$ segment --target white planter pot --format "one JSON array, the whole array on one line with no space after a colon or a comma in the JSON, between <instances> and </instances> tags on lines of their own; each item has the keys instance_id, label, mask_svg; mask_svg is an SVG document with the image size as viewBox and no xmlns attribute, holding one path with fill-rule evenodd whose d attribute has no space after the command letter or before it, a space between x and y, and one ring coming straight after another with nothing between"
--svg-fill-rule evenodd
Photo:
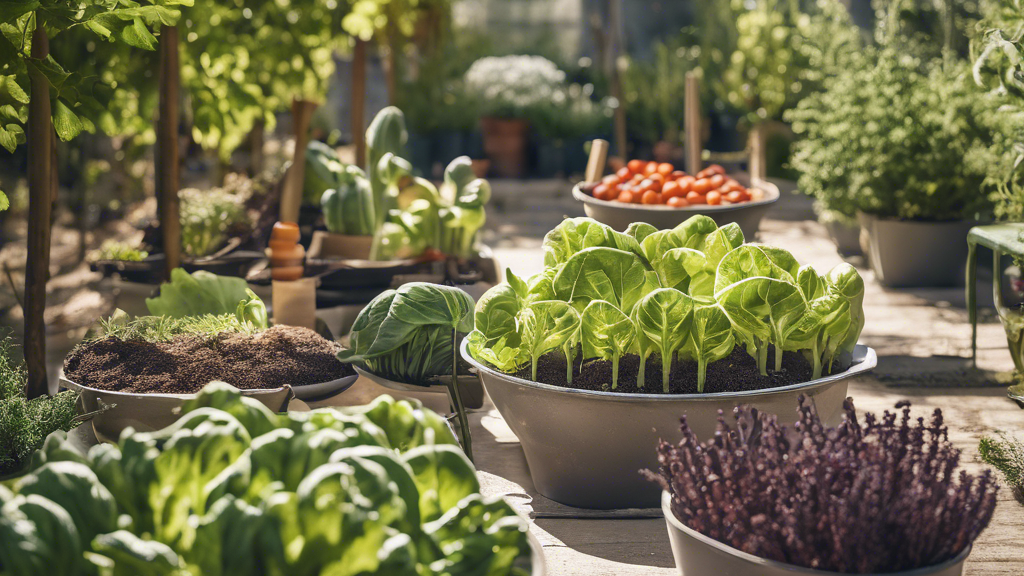
<instances>
[{"instance_id":1,"label":"white planter pot","mask_svg":"<svg viewBox=\"0 0 1024 576\"><path fill-rule=\"evenodd\" d=\"M858 216L867 239L868 260L879 282L890 287L942 287L963 285L965 280L965 268L968 249L966 241L968 231L978 222L968 221L938 222L922 222L885 219L862 213Z\"/></svg>"}]
</instances>

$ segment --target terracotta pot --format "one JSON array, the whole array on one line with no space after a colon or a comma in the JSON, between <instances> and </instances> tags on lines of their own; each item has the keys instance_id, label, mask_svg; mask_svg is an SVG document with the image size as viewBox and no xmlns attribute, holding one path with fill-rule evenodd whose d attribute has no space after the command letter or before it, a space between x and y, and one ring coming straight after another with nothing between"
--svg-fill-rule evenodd
<instances>
[{"instance_id":1,"label":"terracotta pot","mask_svg":"<svg viewBox=\"0 0 1024 576\"><path fill-rule=\"evenodd\" d=\"M491 168L495 176L507 178L522 178L526 171L526 150L529 125L525 119L507 119L492 117L485 117L480 120L484 143L484 149L487 156L491 161Z\"/></svg>"},{"instance_id":2,"label":"terracotta pot","mask_svg":"<svg viewBox=\"0 0 1024 576\"><path fill-rule=\"evenodd\" d=\"M890 287L931 287L962 286L965 281L968 246L966 241L969 230L978 223L969 221L932 222L906 221L882 218L859 212L858 217L863 231L862 238L867 240L867 253L871 267L880 283Z\"/></svg>"},{"instance_id":3,"label":"terracotta pot","mask_svg":"<svg viewBox=\"0 0 1024 576\"><path fill-rule=\"evenodd\" d=\"M662 508L665 516L673 554L677 568L682 576L726 575L735 576L839 576L839 573L811 569L757 557L726 545L687 527L675 517L670 508L671 496L663 491ZM888 572L884 576L962 576L963 566L971 550L969 544L961 553L951 560L934 566L899 572Z\"/></svg>"},{"instance_id":4,"label":"terracotta pot","mask_svg":"<svg viewBox=\"0 0 1024 576\"><path fill-rule=\"evenodd\" d=\"M314 231L307 256L312 259L368 260L373 240L373 235L362 236L337 234L325 231Z\"/></svg>"}]
</instances>

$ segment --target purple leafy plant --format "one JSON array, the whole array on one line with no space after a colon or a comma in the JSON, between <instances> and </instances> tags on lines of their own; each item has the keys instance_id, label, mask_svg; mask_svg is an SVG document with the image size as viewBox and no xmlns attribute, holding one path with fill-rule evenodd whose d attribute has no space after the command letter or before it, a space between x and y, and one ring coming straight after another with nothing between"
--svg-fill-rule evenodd
<instances>
[{"instance_id":1,"label":"purple leafy plant","mask_svg":"<svg viewBox=\"0 0 1024 576\"><path fill-rule=\"evenodd\" d=\"M998 488L989 470L976 477L959 470L960 452L950 444L941 411L936 409L930 421L911 418L909 401L896 404L899 414L886 411L880 420L868 412L860 424L851 399L846 399L844 421L834 429L823 425L810 400L800 396L799 421L791 428L779 425L776 417L746 406L734 410L735 428L730 428L721 412L715 437L702 445L682 418L682 440L677 446L663 441L658 445L660 472L641 471L671 494L671 511L685 525L724 544L759 557L818 570L858 574L894 572L935 565L954 558L975 540L992 518Z\"/></svg>"}]
</instances>

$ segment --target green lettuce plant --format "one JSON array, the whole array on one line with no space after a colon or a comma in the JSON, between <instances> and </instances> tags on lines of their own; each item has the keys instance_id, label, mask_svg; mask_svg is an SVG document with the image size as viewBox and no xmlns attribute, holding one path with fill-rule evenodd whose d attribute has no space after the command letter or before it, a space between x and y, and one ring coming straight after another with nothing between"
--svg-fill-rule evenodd
<instances>
[{"instance_id":1,"label":"green lettuce plant","mask_svg":"<svg viewBox=\"0 0 1024 576\"><path fill-rule=\"evenodd\" d=\"M116 445L101 444L82 454L59 433L47 437L28 474L0 489L0 565L9 576L32 576L46 572L71 575L97 574L155 576L192 576L218 574L287 574L298 576L329 574L467 574L524 576L529 553L525 524L502 499L482 496L474 468L457 446L444 420L415 402L381 396L367 406L277 414L224 383L212 383L183 407L179 422L152 433L125 433Z\"/></svg>"},{"instance_id":2,"label":"green lettuce plant","mask_svg":"<svg viewBox=\"0 0 1024 576\"><path fill-rule=\"evenodd\" d=\"M734 223L720 228L707 216L694 216L673 229L658 231L647 225L633 225L623 234L589 218L566 219L544 238L545 269L525 282L508 271L508 280L485 293L475 307L476 329L467 337L470 354L505 372L514 372L529 361L536 380L536 358L561 346L569 363L567 378L571 383L571 366L577 347L569 333L577 334L585 362L598 357L613 362L612 388L617 387L618 360L630 352L641 357L637 386L643 388L645 363L656 352L662 361L662 392L667 392L673 359L697 363L697 389L703 392L708 365L730 356L736 343L744 344L763 375L768 375L768 350L775 348L773 370L781 370L784 351L800 352L808 359L816 379L840 357L852 353L864 324L862 279L853 267L843 263L824 276L798 262L786 249L745 243L740 229ZM524 339L532 305L555 310L552 300L570 307L580 314L580 330L562 329L552 318L545 320L551 341L536 332L542 324L531 318L529 342Z\"/></svg>"},{"instance_id":3,"label":"green lettuce plant","mask_svg":"<svg viewBox=\"0 0 1024 576\"><path fill-rule=\"evenodd\" d=\"M636 343L637 329L632 320L616 306L603 300L592 300L583 311L580 323L583 354L588 358L600 358L612 361L612 373L611 390L617 389L619 362L623 355L633 350Z\"/></svg>"},{"instance_id":4,"label":"green lettuce plant","mask_svg":"<svg viewBox=\"0 0 1024 576\"><path fill-rule=\"evenodd\" d=\"M567 378L571 383L572 371L572 354L569 349L573 346L581 324L581 317L572 306L564 302L556 301L540 301L531 304L524 309L522 346L529 357L531 364L531 378L536 380L538 359L544 354L553 350L562 350L566 352L567 370Z\"/></svg>"},{"instance_id":5,"label":"green lettuce plant","mask_svg":"<svg viewBox=\"0 0 1024 576\"><path fill-rule=\"evenodd\" d=\"M180 318L193 316L233 314L243 323L250 323L257 329L267 329L268 319L265 305L248 286L244 279L217 275L204 271L197 271L191 274L179 268L172 270L171 281L161 284L159 297L145 299L147 307L152 316L165 316L171 318Z\"/></svg>"}]
</instances>

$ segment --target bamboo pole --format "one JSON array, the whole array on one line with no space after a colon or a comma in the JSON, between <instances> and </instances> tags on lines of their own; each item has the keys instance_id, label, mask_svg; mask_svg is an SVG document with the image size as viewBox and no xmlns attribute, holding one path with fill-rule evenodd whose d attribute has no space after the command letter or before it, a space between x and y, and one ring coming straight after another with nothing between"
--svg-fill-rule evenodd
<instances>
[{"instance_id":1,"label":"bamboo pole","mask_svg":"<svg viewBox=\"0 0 1024 576\"><path fill-rule=\"evenodd\" d=\"M366 160L365 125L365 99L367 52L367 42L358 38L355 41L352 65L351 124L353 135L353 143L355 147L355 165L364 167Z\"/></svg>"},{"instance_id":2,"label":"bamboo pole","mask_svg":"<svg viewBox=\"0 0 1024 576\"><path fill-rule=\"evenodd\" d=\"M304 184L305 162L305 155L309 140L309 127L312 114L317 107L316 103L306 100L295 98L292 103L292 118L295 142L292 163L288 171L284 187L282 191L279 215L282 222L298 222Z\"/></svg>"},{"instance_id":3,"label":"bamboo pole","mask_svg":"<svg viewBox=\"0 0 1024 576\"><path fill-rule=\"evenodd\" d=\"M46 365L46 343L44 314L46 303L46 286L49 275L51 220L53 197L54 136L51 118L50 89L46 78L35 66L29 66L31 90L28 124L29 200L27 252L24 299L24 316L25 320L24 353L28 373L27 394L30 399L49 393ZM32 34L31 56L33 60L44 60L49 54L48 38L43 26L37 26Z\"/></svg>"},{"instance_id":4,"label":"bamboo pole","mask_svg":"<svg viewBox=\"0 0 1024 576\"><path fill-rule=\"evenodd\" d=\"M618 59L622 46L622 5L621 0L608 0L608 15L610 33L609 52L609 67L608 72L611 92L618 104L614 112L614 129L617 155L625 161L628 157L628 139L625 103L618 66Z\"/></svg>"},{"instance_id":5,"label":"bamboo pole","mask_svg":"<svg viewBox=\"0 0 1024 576\"><path fill-rule=\"evenodd\" d=\"M751 127L749 135L749 171L752 182L763 181L766 177L766 148L767 128L763 122L760 122Z\"/></svg>"},{"instance_id":6,"label":"bamboo pole","mask_svg":"<svg viewBox=\"0 0 1024 576\"><path fill-rule=\"evenodd\" d=\"M180 265L181 255L181 237L179 200L180 178L180 166L178 140L180 75L178 27L162 26L160 40L160 71L159 116L157 128L158 172L157 190L160 223L165 257L165 274L168 279L172 270Z\"/></svg>"},{"instance_id":7,"label":"bamboo pole","mask_svg":"<svg viewBox=\"0 0 1024 576\"><path fill-rule=\"evenodd\" d=\"M701 170L702 134L702 128L700 104L700 80L694 72L688 72L685 77L684 104L684 121L685 141L684 145L685 155L685 170L691 174L696 174Z\"/></svg>"}]
</instances>

